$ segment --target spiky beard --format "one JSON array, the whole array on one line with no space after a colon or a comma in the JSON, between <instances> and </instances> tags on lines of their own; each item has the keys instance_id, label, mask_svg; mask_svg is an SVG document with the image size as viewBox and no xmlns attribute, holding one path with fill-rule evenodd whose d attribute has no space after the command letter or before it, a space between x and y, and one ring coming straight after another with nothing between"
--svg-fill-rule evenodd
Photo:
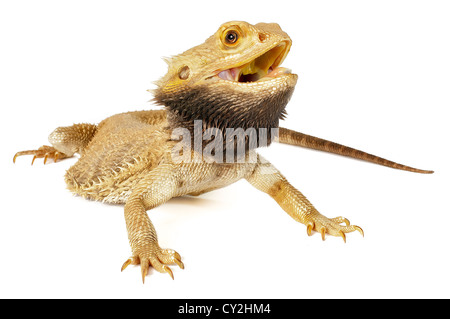
<instances>
[{"instance_id":1,"label":"spiky beard","mask_svg":"<svg viewBox=\"0 0 450 319\"><path fill-rule=\"evenodd\" d=\"M192 138L191 145L194 144L194 135L200 133L195 131L195 121L201 121L201 135L211 130L221 135L222 149L224 153L232 147L235 157L240 155L237 152L239 143L244 144L246 152L257 147L270 145L274 138L273 129L279 127L279 120L285 117L285 108L292 95L294 87L287 86L272 93L268 92L259 93L230 91L229 92L204 85L194 89L184 89L168 92L159 89L155 90L155 101L165 106L168 111L168 121L171 129L182 128L188 129ZM256 136L257 143L246 135L244 140L227 136L227 129L241 129L247 132L249 128ZM202 149L213 140L211 139L202 140Z\"/></svg>"}]
</instances>

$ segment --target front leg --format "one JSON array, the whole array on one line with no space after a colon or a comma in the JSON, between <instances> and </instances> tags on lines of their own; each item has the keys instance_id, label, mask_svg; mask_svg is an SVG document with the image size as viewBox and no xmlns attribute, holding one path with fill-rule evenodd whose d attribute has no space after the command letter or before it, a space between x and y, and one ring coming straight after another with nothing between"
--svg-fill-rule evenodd
<instances>
[{"instance_id":1,"label":"front leg","mask_svg":"<svg viewBox=\"0 0 450 319\"><path fill-rule=\"evenodd\" d=\"M345 233L351 232L358 230L363 236L363 231L359 226L351 225L348 219L342 217L328 218L319 213L303 194L292 186L286 179L275 167L259 155L257 165L253 173L247 179L254 187L270 195L293 219L306 225L308 235L311 235L311 231L314 230L321 233L323 241L326 233L335 236L341 236L345 242L346 238Z\"/></svg>"},{"instance_id":2,"label":"front leg","mask_svg":"<svg viewBox=\"0 0 450 319\"><path fill-rule=\"evenodd\" d=\"M59 127L52 132L49 136L49 142L53 145L51 146L44 145L36 150L21 151L16 153L13 159L14 164L18 156L29 155L33 155L32 164L33 164L36 158L44 158L44 165L49 158L54 160L55 163L58 159L70 158L76 153L82 153L82 152L93 138L97 130L97 125L84 123L82 124L76 124L66 127Z\"/></svg>"},{"instance_id":3,"label":"front leg","mask_svg":"<svg viewBox=\"0 0 450 319\"><path fill-rule=\"evenodd\" d=\"M176 251L169 249L162 249L158 243L156 231L146 211L160 205L173 197L176 189L175 177L173 173L173 168L169 165L161 165L147 175L138 185L128 199L125 205L125 218L129 241L132 249L132 256L126 261L122 267L122 271L130 264L141 265L142 282L144 282L150 266L162 273L166 272L173 278L173 274L167 264L177 264L180 268L184 268L180 255Z\"/></svg>"}]
</instances>

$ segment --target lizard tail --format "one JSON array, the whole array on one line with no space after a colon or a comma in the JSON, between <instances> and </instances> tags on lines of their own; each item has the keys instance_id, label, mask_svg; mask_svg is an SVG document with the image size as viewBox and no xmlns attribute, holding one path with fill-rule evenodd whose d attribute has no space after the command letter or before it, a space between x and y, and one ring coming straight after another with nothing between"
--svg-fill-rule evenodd
<instances>
[{"instance_id":1,"label":"lizard tail","mask_svg":"<svg viewBox=\"0 0 450 319\"><path fill-rule=\"evenodd\" d=\"M393 168L417 173L428 174L434 173L434 171L428 170L423 170L396 163L388 160L362 151L336 143L288 129L279 127L279 143L288 144L313 149L358 159Z\"/></svg>"}]
</instances>

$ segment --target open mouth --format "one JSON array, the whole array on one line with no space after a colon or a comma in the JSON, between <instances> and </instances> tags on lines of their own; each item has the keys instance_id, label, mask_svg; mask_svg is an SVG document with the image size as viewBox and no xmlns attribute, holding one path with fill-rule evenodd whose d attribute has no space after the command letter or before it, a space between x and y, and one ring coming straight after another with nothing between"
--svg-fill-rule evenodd
<instances>
[{"instance_id":1,"label":"open mouth","mask_svg":"<svg viewBox=\"0 0 450 319\"><path fill-rule=\"evenodd\" d=\"M284 74L290 74L291 70L279 66L283 61L287 55L289 50L288 42L282 42L280 43L249 62L239 66L224 70L218 73L217 76L223 80L238 82L253 82L271 80Z\"/></svg>"}]
</instances>

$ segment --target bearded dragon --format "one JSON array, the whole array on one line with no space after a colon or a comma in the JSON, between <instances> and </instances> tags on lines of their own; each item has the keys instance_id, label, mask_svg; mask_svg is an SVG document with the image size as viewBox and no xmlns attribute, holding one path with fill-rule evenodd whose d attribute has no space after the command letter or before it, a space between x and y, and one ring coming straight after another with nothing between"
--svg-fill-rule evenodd
<instances>
[{"instance_id":1,"label":"bearded dragon","mask_svg":"<svg viewBox=\"0 0 450 319\"><path fill-rule=\"evenodd\" d=\"M143 283L150 267L174 277L169 264L185 268L179 252L159 247L156 231L147 212L176 196L197 195L229 185L244 178L255 188L269 195L295 220L306 225L307 235L315 231L320 233L323 240L326 234L342 237L345 242L347 233L357 231L364 235L361 227L352 224L344 217L328 218L318 212L303 194L289 183L276 168L255 151L262 139L268 145L273 141L330 152L412 172L427 173L433 172L405 166L352 148L280 127L279 122L285 115L285 108L294 90L298 77L288 69L280 66L290 50L292 42L289 36L275 23L260 23L253 25L245 22L233 21L224 24L203 43L167 60L169 72L156 83L153 100L164 109L132 112L114 115L97 124L77 124L67 127L59 127L49 135L50 146L42 146L36 150L17 152L14 157L34 154L32 163L36 158L59 160L81 154L78 160L64 175L69 191L88 199L112 203L124 204L126 226L132 254L122 266L122 271L130 264L140 264ZM259 143L252 142L249 135L228 137L226 133L229 128L239 128L246 132L252 128ZM179 127L191 138L181 140L172 133ZM189 160L178 161L174 156L174 149L182 150ZM203 134L198 148L193 146L195 133ZM214 140L214 152L201 152ZM234 147L244 144L243 153L239 155ZM219 156L222 160L227 152L232 154L223 161L214 160ZM205 138L205 134L212 129L214 133ZM272 132L279 127L278 134ZM196 128L195 121L201 124Z\"/></svg>"}]
</instances>

